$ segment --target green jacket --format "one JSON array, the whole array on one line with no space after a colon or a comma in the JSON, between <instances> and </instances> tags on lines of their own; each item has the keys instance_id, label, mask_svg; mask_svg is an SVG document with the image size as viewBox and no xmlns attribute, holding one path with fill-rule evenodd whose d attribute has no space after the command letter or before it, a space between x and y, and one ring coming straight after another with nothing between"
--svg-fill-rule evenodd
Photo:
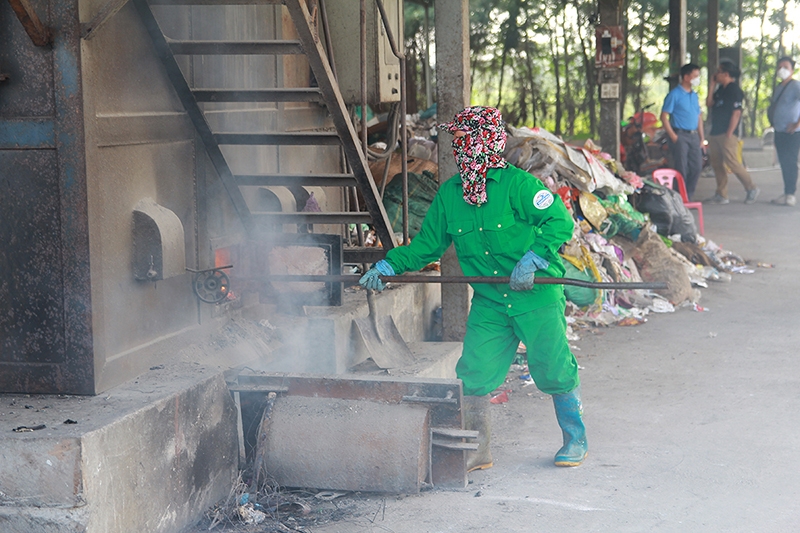
<instances>
[{"instance_id":1,"label":"green jacket","mask_svg":"<svg viewBox=\"0 0 800 533\"><path fill-rule=\"evenodd\" d=\"M479 206L467 204L463 199L461 180L457 175L443 183L424 219L420 233L406 246L397 247L387 252L386 259L398 274L409 271L416 271L439 258L453 242L464 276L509 276L518 261L529 249L550 262L549 269L537 271L538 276L563 277L565 269L557 252L561 245L572 238L574 222L560 197L551 193L538 178L509 164L505 169L489 169L487 176L487 203ZM510 317L537 309L564 298L563 285L536 285L532 291L512 292L508 284L472 284L477 299L486 300L480 303L502 306Z\"/></svg>"}]
</instances>

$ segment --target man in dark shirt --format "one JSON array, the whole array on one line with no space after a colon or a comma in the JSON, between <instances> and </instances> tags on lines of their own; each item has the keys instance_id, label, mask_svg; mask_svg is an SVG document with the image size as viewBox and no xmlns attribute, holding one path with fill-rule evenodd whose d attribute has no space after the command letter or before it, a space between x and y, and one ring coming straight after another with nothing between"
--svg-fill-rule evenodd
<instances>
[{"instance_id":1,"label":"man in dark shirt","mask_svg":"<svg viewBox=\"0 0 800 533\"><path fill-rule=\"evenodd\" d=\"M749 173L741 162L739 156L739 140L736 134L742 112L742 106L744 95L736 81L740 74L738 67L730 61L722 61L713 78L706 103L710 110L712 126L708 141L709 159L715 174L717 185L715 195L706 201L710 203L721 204L729 204L727 186L729 169L738 178L745 188L746 192L745 205L754 203L760 191L754 184Z\"/></svg>"}]
</instances>

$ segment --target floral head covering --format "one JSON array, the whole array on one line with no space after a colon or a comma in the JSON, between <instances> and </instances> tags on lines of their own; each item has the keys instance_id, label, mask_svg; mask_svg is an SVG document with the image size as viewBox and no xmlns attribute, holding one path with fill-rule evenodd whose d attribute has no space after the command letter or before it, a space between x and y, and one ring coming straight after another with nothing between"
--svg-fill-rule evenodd
<instances>
[{"instance_id":1,"label":"floral head covering","mask_svg":"<svg viewBox=\"0 0 800 533\"><path fill-rule=\"evenodd\" d=\"M459 167L465 201L472 205L487 203L486 188L486 174L489 168L504 168L508 164L501 155L505 148L506 136L505 125L498 109L488 107L474 106L466 108L457 114L452 121L438 126L442 130L452 133L463 131L466 135L454 138L452 143L456 162Z\"/></svg>"}]
</instances>

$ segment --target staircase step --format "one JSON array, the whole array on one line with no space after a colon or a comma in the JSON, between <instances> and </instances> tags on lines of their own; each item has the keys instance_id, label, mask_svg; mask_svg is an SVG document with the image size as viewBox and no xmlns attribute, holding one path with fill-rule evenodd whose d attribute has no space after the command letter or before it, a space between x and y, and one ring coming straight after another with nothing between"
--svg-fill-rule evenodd
<instances>
[{"instance_id":1,"label":"staircase step","mask_svg":"<svg viewBox=\"0 0 800 533\"><path fill-rule=\"evenodd\" d=\"M234 176L239 186L290 186L294 185L303 186L353 187L358 186L353 174L265 174L263 175L238 175Z\"/></svg>"},{"instance_id":2,"label":"staircase step","mask_svg":"<svg viewBox=\"0 0 800 533\"><path fill-rule=\"evenodd\" d=\"M386 250L379 247L346 247L342 249L343 261L346 264L374 263L385 258Z\"/></svg>"},{"instance_id":3,"label":"staircase step","mask_svg":"<svg viewBox=\"0 0 800 533\"><path fill-rule=\"evenodd\" d=\"M271 132L267 133L217 133L214 136L218 144L223 145L340 145L340 140L336 132Z\"/></svg>"},{"instance_id":4,"label":"staircase step","mask_svg":"<svg viewBox=\"0 0 800 533\"><path fill-rule=\"evenodd\" d=\"M271 55L302 54L302 48L299 41L293 40L247 41L208 41L204 40L188 41L167 39L167 41L173 53L177 55Z\"/></svg>"},{"instance_id":5,"label":"staircase step","mask_svg":"<svg viewBox=\"0 0 800 533\"><path fill-rule=\"evenodd\" d=\"M278 212L252 212L253 218L258 223L283 224L357 224L363 223L368 224L372 222L372 216L367 212L296 212L292 213Z\"/></svg>"},{"instance_id":6,"label":"staircase step","mask_svg":"<svg viewBox=\"0 0 800 533\"><path fill-rule=\"evenodd\" d=\"M323 98L318 88L273 88L269 89L246 90L226 89L193 89L193 93L198 102L312 102L322 102Z\"/></svg>"}]
</instances>

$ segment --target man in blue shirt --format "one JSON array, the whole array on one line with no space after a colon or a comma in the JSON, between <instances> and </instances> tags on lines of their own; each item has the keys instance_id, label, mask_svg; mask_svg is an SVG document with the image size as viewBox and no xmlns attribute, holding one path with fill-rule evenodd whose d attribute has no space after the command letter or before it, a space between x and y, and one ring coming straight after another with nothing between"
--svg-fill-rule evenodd
<instances>
[{"instance_id":1,"label":"man in blue shirt","mask_svg":"<svg viewBox=\"0 0 800 533\"><path fill-rule=\"evenodd\" d=\"M693 89L700 85L700 67L692 62L680 68L680 84L670 91L664 101L661 114L661 120L670 140L670 147L674 168L683 176L689 198L693 196L702 167L702 148L704 141L702 115L697 94Z\"/></svg>"}]
</instances>

